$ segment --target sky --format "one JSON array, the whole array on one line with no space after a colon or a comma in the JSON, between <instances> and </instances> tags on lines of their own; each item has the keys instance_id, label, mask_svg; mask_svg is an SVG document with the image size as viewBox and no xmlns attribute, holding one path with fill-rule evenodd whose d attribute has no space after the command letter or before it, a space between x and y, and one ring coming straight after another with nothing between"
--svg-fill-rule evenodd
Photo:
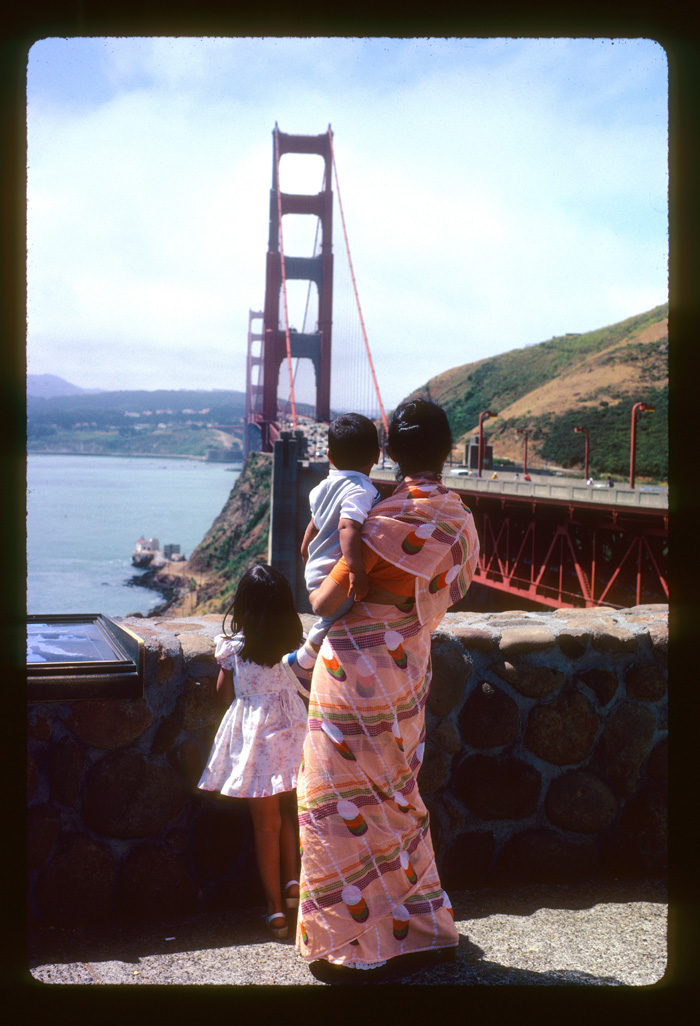
<instances>
[{"instance_id":1,"label":"sky","mask_svg":"<svg viewBox=\"0 0 700 1026\"><path fill-rule=\"evenodd\" d=\"M39 39L29 50L27 69L27 357L29 374L55 374L85 389L244 389L249 311L263 309L274 130L319 136L331 126L338 180L363 319L385 408L389 409L441 371L569 333L594 330L654 308L668 299L668 76L665 50L651 39L74 37ZM279 167L284 192L316 192L321 188L322 159L288 155ZM285 253L310 256L309 218L283 218ZM337 311L345 250L337 204L333 215Z\"/></svg>"}]
</instances>

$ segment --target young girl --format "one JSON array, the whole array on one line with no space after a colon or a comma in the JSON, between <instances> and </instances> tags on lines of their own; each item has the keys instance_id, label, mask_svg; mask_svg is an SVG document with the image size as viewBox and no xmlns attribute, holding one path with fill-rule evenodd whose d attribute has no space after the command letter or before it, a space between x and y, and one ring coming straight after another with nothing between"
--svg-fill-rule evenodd
<instances>
[{"instance_id":1,"label":"young girl","mask_svg":"<svg viewBox=\"0 0 700 1026\"><path fill-rule=\"evenodd\" d=\"M223 633L216 638L215 656L220 667L216 691L227 706L198 788L248 800L254 828L257 863L266 898L268 927L276 938L283 939L289 934L284 908L297 908L299 903L296 786L306 726L306 708L280 664L281 657L301 644L303 632L289 583L283 574L266 564L253 565L241 578L232 604L224 616ZM235 637L226 633L226 617L231 614Z\"/></svg>"}]
</instances>

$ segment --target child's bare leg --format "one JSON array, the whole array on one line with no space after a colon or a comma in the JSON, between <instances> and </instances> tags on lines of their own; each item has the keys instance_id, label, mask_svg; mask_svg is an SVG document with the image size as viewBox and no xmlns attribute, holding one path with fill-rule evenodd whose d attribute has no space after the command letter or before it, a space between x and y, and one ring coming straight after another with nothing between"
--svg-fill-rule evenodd
<instances>
[{"instance_id":1,"label":"child's bare leg","mask_svg":"<svg viewBox=\"0 0 700 1026\"><path fill-rule=\"evenodd\" d=\"M297 820L296 791L286 792L280 796L280 810L282 819L280 835L280 854L281 870L283 886L290 881L298 881L300 864L298 845ZM294 886L285 891L285 897L298 897L298 886Z\"/></svg>"},{"instance_id":2,"label":"child's bare leg","mask_svg":"<svg viewBox=\"0 0 700 1026\"><path fill-rule=\"evenodd\" d=\"M279 796L275 795L267 797L248 799L254 828L256 853L258 868L266 899L268 916L278 911L283 916L284 903L282 898L281 881L280 851L282 819Z\"/></svg>"}]
</instances>

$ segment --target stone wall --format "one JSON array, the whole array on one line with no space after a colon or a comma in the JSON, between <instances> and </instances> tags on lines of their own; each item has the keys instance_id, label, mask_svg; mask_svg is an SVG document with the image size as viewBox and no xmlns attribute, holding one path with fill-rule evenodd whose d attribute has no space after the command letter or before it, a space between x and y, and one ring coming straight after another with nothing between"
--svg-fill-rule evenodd
<instances>
[{"instance_id":1,"label":"stone wall","mask_svg":"<svg viewBox=\"0 0 700 1026\"><path fill-rule=\"evenodd\" d=\"M426 715L427 742L419 783L430 812L437 860L445 885L459 888L537 880L586 879L598 874L657 877L666 871L667 689L668 607L646 606L623 611L567 610L539 613L449 613L433 639L433 678ZM66 925L88 923L111 917L160 918L213 907L262 904L246 804L195 790L221 714L215 691L214 637L220 630L219 615L171 620L161 617L120 621L145 639L146 686L143 699L31 703L28 712L28 843L30 920Z\"/></svg>"}]
</instances>

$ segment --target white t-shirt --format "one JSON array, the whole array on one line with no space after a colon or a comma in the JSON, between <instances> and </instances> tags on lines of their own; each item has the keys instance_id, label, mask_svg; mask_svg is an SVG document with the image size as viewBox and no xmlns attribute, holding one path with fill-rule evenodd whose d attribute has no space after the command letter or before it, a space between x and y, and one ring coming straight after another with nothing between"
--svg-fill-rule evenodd
<instances>
[{"instance_id":1,"label":"white t-shirt","mask_svg":"<svg viewBox=\"0 0 700 1026\"><path fill-rule=\"evenodd\" d=\"M339 519L346 518L362 524L371 508L381 496L366 474L352 470L342 470L332 467L327 477L311 491L309 498L312 518L318 533L309 544L309 556L305 569L305 582L309 591L319 586L342 555L338 531Z\"/></svg>"}]
</instances>

